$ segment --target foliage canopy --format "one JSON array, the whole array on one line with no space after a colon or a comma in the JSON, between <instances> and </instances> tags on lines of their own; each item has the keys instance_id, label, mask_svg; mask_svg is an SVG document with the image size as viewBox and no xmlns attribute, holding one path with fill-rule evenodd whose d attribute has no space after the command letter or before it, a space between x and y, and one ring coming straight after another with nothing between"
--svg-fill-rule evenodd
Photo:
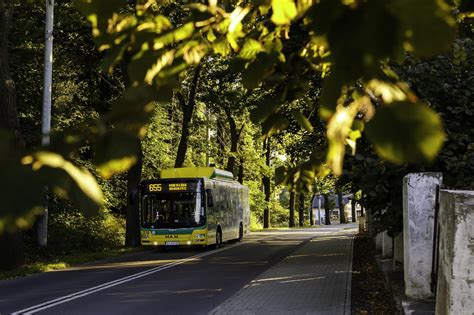
<instances>
[{"instance_id":1,"label":"foliage canopy","mask_svg":"<svg viewBox=\"0 0 474 315\"><path fill-rule=\"evenodd\" d=\"M21 187L26 181L31 197L21 201L7 190L0 190L5 205L1 207L0 226L17 225L31 213L31 209L40 204L41 187L48 183L61 196L79 196L80 208L94 210L101 198L99 189L88 172L80 169L68 162L71 156L86 144L95 148L94 160L102 175L108 177L128 169L136 160L137 143L143 136L157 104L170 102L184 72L202 62L224 58L230 62L228 70L240 74L244 88L271 91L255 101L255 109L251 116L256 123L261 123L265 138L289 126L288 114L308 132L315 127L301 109L291 107L294 102L311 92L311 82L316 77L323 79L323 88L317 103L310 103L311 108L316 108L326 125L327 144L322 144L308 154L309 159L290 169L280 169L278 178L284 183L294 185L294 178L299 178L303 190L309 190L316 176L328 175L329 169L336 175L342 174L346 146L353 150L367 123L367 134L375 149L382 157L397 163L433 160L441 147L445 136L439 117L428 105L419 100L410 88L391 68L392 62L402 61L407 52L422 57L432 56L449 48L455 36L456 24L449 7L440 0L394 0L390 1L322 0L266 0L210 2L137 0L134 5L126 5L120 0L76 0L75 4L91 23L93 36L100 53L104 55L102 69L111 72L126 68L129 80L123 97L113 102L110 112L63 132L53 146L28 152L19 152L2 137L1 150L0 169L8 170L10 187ZM466 1L458 1L457 5L461 11Z\"/></svg>"}]
</instances>

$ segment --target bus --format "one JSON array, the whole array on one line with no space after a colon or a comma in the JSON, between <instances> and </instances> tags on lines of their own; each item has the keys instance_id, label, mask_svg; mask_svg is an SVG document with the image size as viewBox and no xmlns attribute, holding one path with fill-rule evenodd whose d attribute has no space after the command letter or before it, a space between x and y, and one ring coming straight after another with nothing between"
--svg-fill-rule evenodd
<instances>
[{"instance_id":1,"label":"bus","mask_svg":"<svg viewBox=\"0 0 474 315\"><path fill-rule=\"evenodd\" d=\"M248 188L233 179L233 173L211 167L196 167L194 168L178 168L163 170L160 179L147 180L142 182L140 186L140 204L141 242L142 246L162 246L160 247L196 245L221 247L222 243L231 240L241 240L250 232L250 218Z\"/></svg>"}]
</instances>

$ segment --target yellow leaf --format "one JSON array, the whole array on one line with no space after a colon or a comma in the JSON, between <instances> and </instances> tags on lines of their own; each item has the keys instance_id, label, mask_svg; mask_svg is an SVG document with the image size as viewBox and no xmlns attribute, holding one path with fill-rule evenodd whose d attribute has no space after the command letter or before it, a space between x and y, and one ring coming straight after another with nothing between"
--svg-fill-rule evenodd
<instances>
[{"instance_id":1,"label":"yellow leaf","mask_svg":"<svg viewBox=\"0 0 474 315\"><path fill-rule=\"evenodd\" d=\"M272 0L272 7L273 13L271 18L272 22L278 25L285 25L290 23L292 19L297 16L297 9L295 4L293 0Z\"/></svg>"},{"instance_id":2,"label":"yellow leaf","mask_svg":"<svg viewBox=\"0 0 474 315\"><path fill-rule=\"evenodd\" d=\"M103 200L102 192L95 179L89 171L77 167L70 162L66 160L60 155L56 153L44 151L35 152L32 157L34 161L33 166L37 168L48 167L55 169L61 169L66 172L84 194L97 204L101 204ZM24 158L22 163L31 162L32 158Z\"/></svg>"}]
</instances>

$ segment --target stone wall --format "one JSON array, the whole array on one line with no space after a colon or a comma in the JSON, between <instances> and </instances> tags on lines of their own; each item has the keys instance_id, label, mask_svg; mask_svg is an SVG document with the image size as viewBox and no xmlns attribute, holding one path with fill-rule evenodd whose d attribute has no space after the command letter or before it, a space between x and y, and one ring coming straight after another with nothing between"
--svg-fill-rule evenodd
<instances>
[{"instance_id":1,"label":"stone wall","mask_svg":"<svg viewBox=\"0 0 474 315\"><path fill-rule=\"evenodd\" d=\"M474 191L464 191L442 190L440 196L440 205L439 220L440 224L439 265L437 287L436 314L474 314Z\"/></svg>"}]
</instances>

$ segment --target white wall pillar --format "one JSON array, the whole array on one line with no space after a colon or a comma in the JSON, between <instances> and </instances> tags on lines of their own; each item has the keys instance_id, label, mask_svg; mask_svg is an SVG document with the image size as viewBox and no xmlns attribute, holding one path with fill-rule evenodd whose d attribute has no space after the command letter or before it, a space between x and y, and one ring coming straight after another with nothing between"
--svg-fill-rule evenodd
<instances>
[{"instance_id":1,"label":"white wall pillar","mask_svg":"<svg viewBox=\"0 0 474 315\"><path fill-rule=\"evenodd\" d=\"M439 218L440 222L439 245L439 264L437 288L436 309L436 314L472 314L474 311L474 191L465 191L443 190L440 195L440 207Z\"/></svg>"},{"instance_id":2,"label":"white wall pillar","mask_svg":"<svg viewBox=\"0 0 474 315\"><path fill-rule=\"evenodd\" d=\"M403 220L404 254L404 268L405 294L409 297L415 299L422 299L432 296L430 285L431 278L434 226L434 222L436 191L437 186L440 186L442 182L442 173L412 173L405 176L403 180Z\"/></svg>"},{"instance_id":3,"label":"white wall pillar","mask_svg":"<svg viewBox=\"0 0 474 315\"><path fill-rule=\"evenodd\" d=\"M384 258L388 258L392 257L393 253L393 240L389 235L388 237L387 231L384 231L382 235L382 257Z\"/></svg>"}]
</instances>

